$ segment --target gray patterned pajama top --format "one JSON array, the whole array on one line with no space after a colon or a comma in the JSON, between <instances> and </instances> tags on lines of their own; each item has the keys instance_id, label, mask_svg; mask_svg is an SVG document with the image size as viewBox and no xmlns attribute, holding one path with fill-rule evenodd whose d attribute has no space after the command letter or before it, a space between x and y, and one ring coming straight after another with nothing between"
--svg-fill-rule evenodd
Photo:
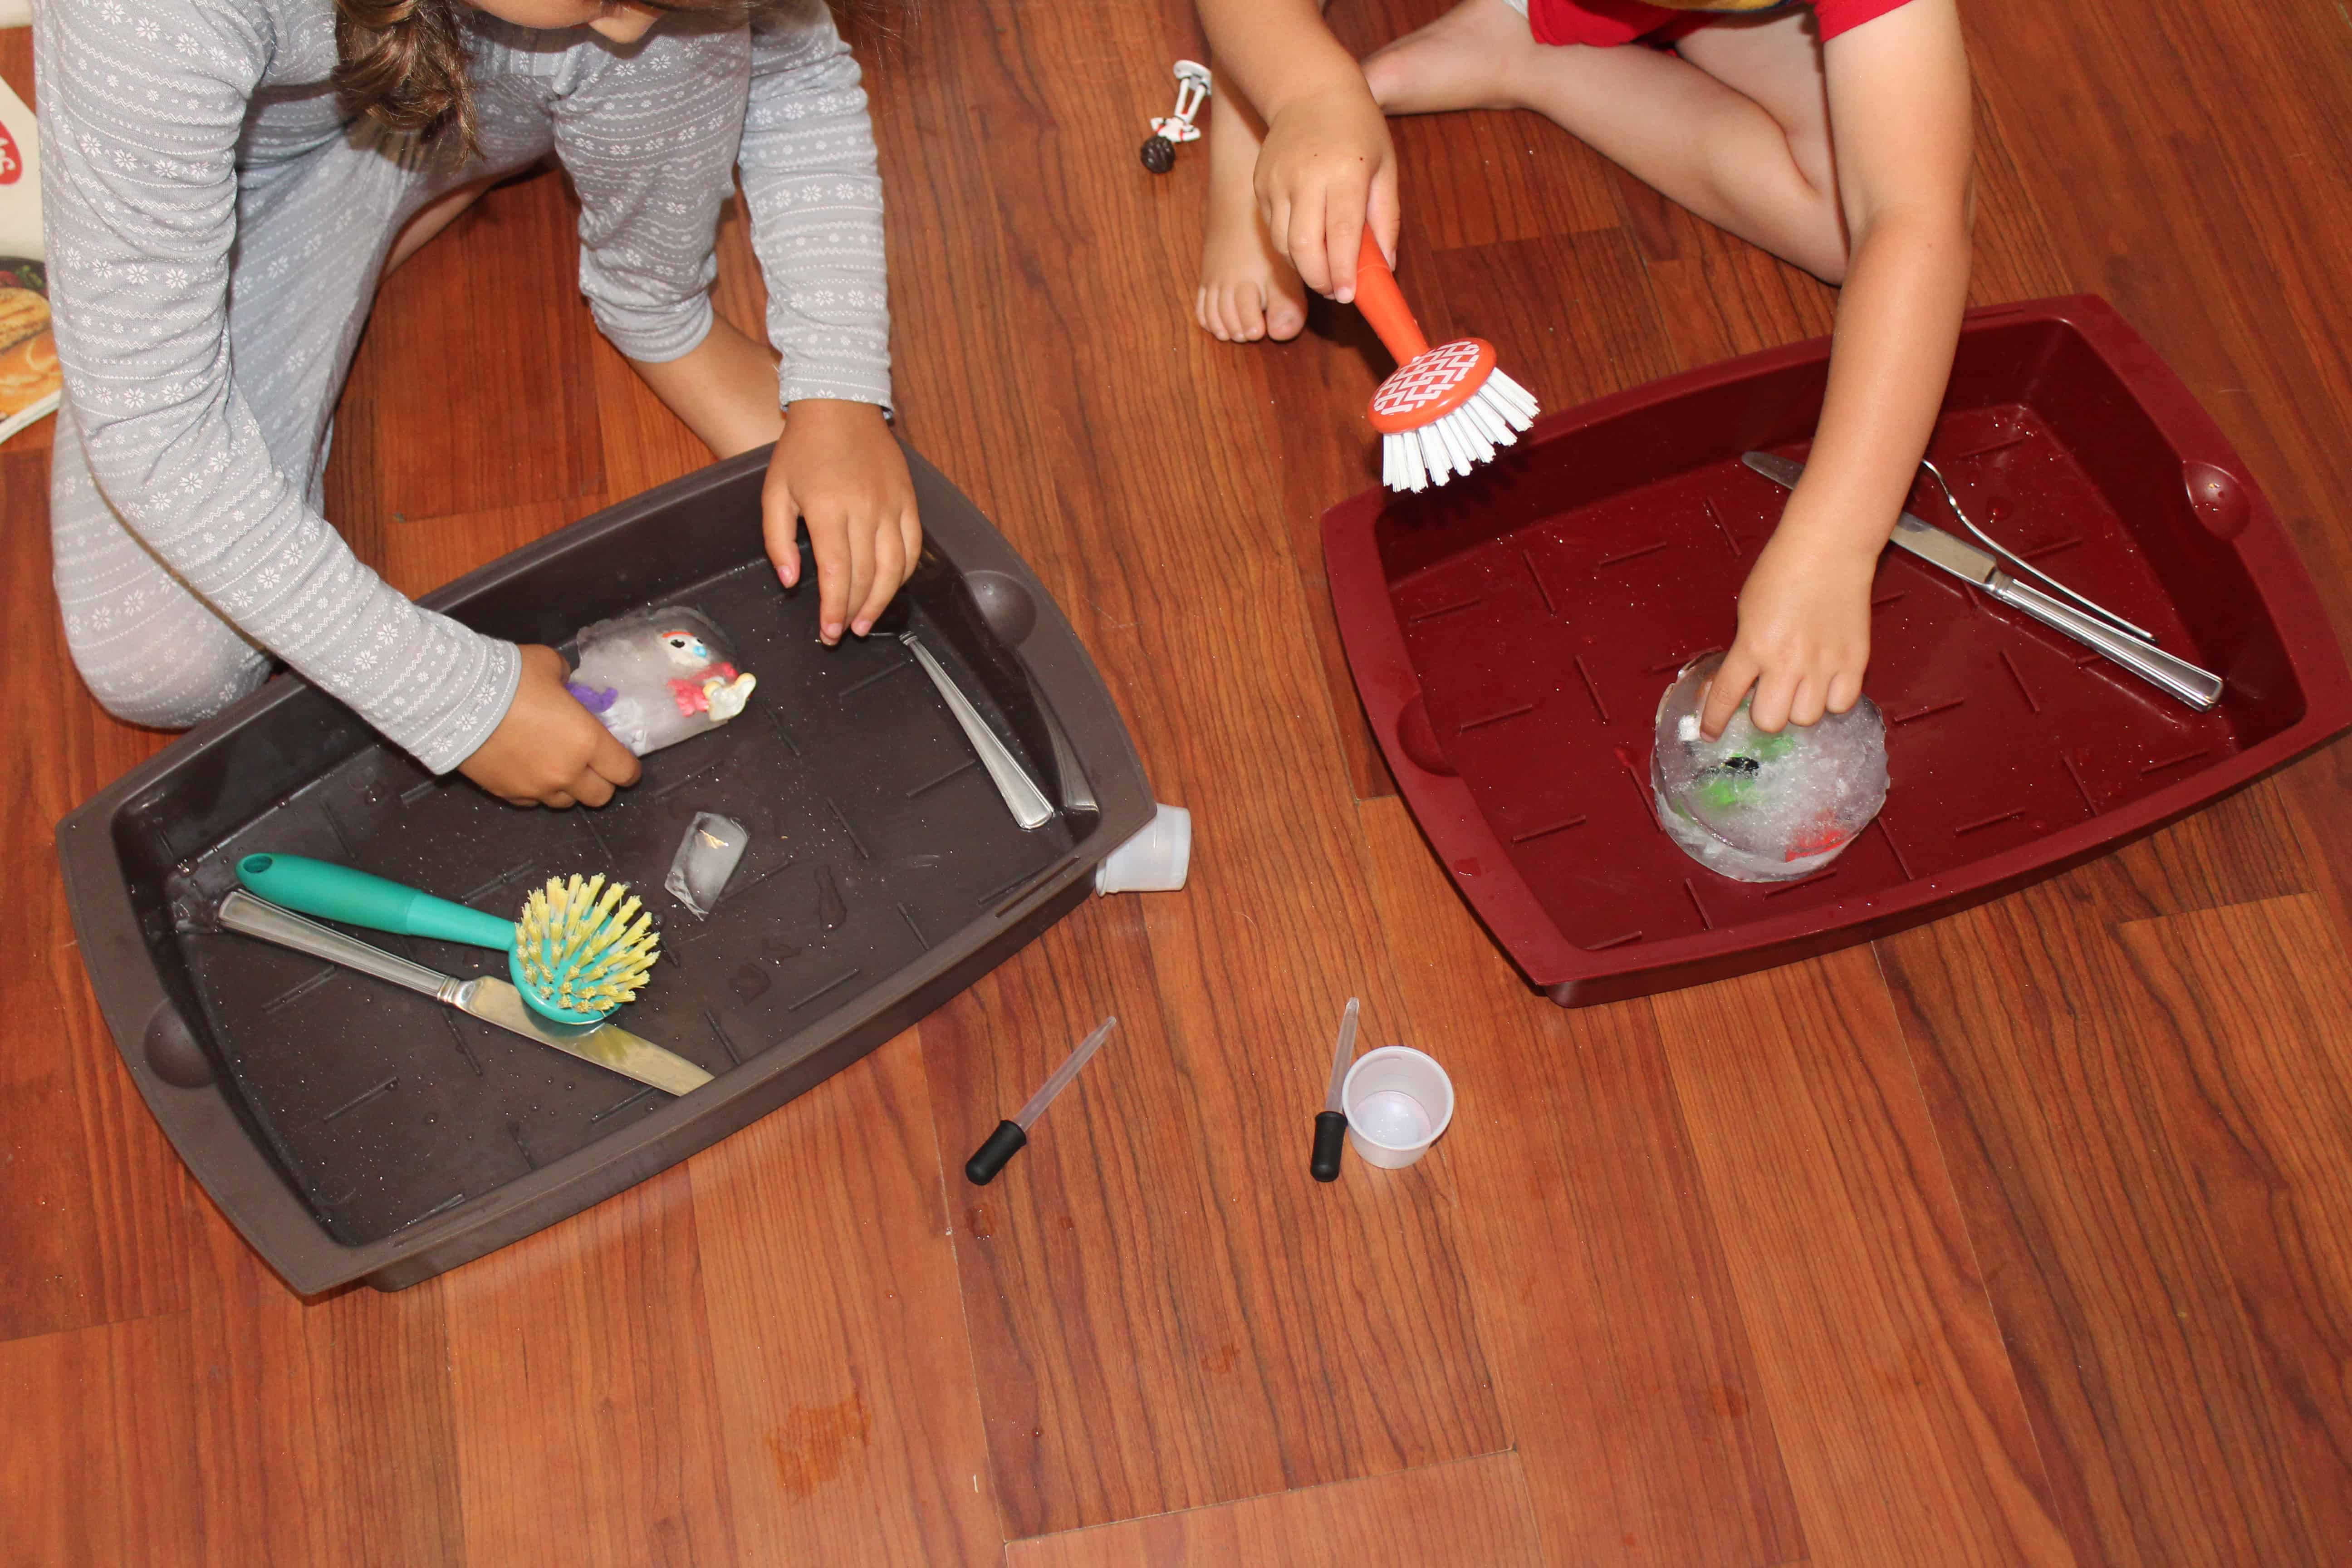
<instances>
[{"instance_id":1,"label":"gray patterned pajama top","mask_svg":"<svg viewBox=\"0 0 2352 1568\"><path fill-rule=\"evenodd\" d=\"M518 650L415 605L360 563L319 510L331 418L392 239L408 216L452 187L556 154L581 196L579 283L602 332L631 358L659 363L688 353L709 330L716 221L740 166L769 297L769 338L782 355L780 397L890 401L880 181L858 68L821 4L750 33L667 14L637 46L611 47L585 28L535 33L476 15L471 64L481 152L464 165L342 112L329 80L335 60L332 0L45 0L36 9L36 57L53 310L67 386L51 471L55 576L72 655L92 693L121 719L169 729L194 723L258 685L273 655L337 698L437 773L470 756L503 719L520 676Z\"/></svg>"}]
</instances>

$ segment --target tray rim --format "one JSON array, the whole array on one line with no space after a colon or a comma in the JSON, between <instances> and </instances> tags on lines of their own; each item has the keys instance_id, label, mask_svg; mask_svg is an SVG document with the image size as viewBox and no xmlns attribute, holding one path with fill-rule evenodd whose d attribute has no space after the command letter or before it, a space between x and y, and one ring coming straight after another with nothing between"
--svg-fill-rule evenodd
<instances>
[{"instance_id":1,"label":"tray rim","mask_svg":"<svg viewBox=\"0 0 2352 1568\"><path fill-rule=\"evenodd\" d=\"M60 819L54 837L74 927L100 1008L124 1067L173 1150L219 1211L296 1293L309 1298L360 1281L399 1289L502 1247L616 1194L748 1125L895 1036L968 986L1090 895L1095 865L1150 821L1156 806L1139 752L1099 671L1053 596L1018 552L954 485L901 440L919 489L934 484L965 503L970 519L927 510L925 527L964 574L985 570L1010 576L1031 594L1036 619L1017 642L1009 642L1067 732L1117 737L1117 754L1088 773L1099 822L1065 868L1013 892L891 978L882 994L865 991L794 1032L824 1043L786 1061L766 1050L584 1147L451 1209L358 1247L334 1240L247 1130L218 1079L191 1087L167 1080L149 1058L148 1040L158 1028L189 1030L151 963L110 828L117 813L206 745L311 692L300 678L283 673L118 778ZM766 470L771 447L714 464L572 522L417 599L463 622L467 602L585 542ZM860 1012L872 1014L862 1027L846 1026Z\"/></svg>"},{"instance_id":2,"label":"tray rim","mask_svg":"<svg viewBox=\"0 0 2352 1568\"><path fill-rule=\"evenodd\" d=\"M1937 878L1922 879L1717 931L1597 951L1577 947L1553 924L1463 779L1421 769L1399 735L1406 710L1421 700L1420 687L1381 561L1375 529L1391 499L1373 487L1326 510L1322 527L1328 589L1359 697L1410 812L1454 886L1524 977L1563 1005L1593 1005L1728 977L1861 942L1967 908L2103 855L2252 784L2352 728L2352 674L2310 576L2263 489L2209 414L2155 350L2103 296L2077 293L1983 307L1967 311L1961 331L2042 322L2067 327L2133 388L2143 408L2185 461L2210 463L2245 483L2250 520L2231 542L2271 613L2305 700L2302 717L2277 733L2137 801ZM1621 391L1540 419L1528 439L1539 442L1745 378L1825 361L1832 340L1824 336L1742 355Z\"/></svg>"}]
</instances>

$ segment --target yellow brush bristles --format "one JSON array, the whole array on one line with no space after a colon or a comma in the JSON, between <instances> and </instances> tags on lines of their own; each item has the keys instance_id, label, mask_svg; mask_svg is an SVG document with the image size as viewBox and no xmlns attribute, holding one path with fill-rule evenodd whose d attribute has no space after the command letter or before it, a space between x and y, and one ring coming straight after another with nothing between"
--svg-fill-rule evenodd
<instances>
[{"instance_id":1,"label":"yellow brush bristles","mask_svg":"<svg viewBox=\"0 0 2352 1568\"><path fill-rule=\"evenodd\" d=\"M545 1003L570 1012L606 1012L635 998L659 954L650 915L640 914L641 902L618 882L607 888L602 873L584 880L575 873L568 881L557 877L531 893L517 922L517 952L521 974Z\"/></svg>"}]
</instances>

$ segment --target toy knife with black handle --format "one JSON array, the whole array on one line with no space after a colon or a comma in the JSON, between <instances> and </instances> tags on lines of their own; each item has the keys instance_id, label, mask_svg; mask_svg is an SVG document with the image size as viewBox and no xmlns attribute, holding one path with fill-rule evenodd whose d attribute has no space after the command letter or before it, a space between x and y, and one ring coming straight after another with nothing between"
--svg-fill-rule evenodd
<instances>
[{"instance_id":1,"label":"toy knife with black handle","mask_svg":"<svg viewBox=\"0 0 2352 1568\"><path fill-rule=\"evenodd\" d=\"M2089 647L2200 712L2217 708L2225 684L2222 678L2140 640L2007 574L1990 552L1905 511L1898 517L1890 542L1947 573L1976 585L1986 594ZM1751 450L1741 459L1749 469L1791 490L1803 472L1803 464L1770 454Z\"/></svg>"}]
</instances>

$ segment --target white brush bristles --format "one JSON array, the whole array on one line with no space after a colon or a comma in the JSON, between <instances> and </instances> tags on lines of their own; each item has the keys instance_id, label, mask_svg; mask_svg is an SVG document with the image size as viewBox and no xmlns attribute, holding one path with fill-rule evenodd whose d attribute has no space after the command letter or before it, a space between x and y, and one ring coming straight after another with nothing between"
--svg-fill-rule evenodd
<instances>
[{"instance_id":1,"label":"white brush bristles","mask_svg":"<svg viewBox=\"0 0 2352 1568\"><path fill-rule=\"evenodd\" d=\"M1529 429L1539 410L1534 397L1499 369L1494 369L1475 395L1453 412L1412 430L1388 434L1383 437L1383 482L1391 490L1418 492L1458 476L1467 477L1477 464L1493 460L1498 447L1514 444L1519 433Z\"/></svg>"}]
</instances>

